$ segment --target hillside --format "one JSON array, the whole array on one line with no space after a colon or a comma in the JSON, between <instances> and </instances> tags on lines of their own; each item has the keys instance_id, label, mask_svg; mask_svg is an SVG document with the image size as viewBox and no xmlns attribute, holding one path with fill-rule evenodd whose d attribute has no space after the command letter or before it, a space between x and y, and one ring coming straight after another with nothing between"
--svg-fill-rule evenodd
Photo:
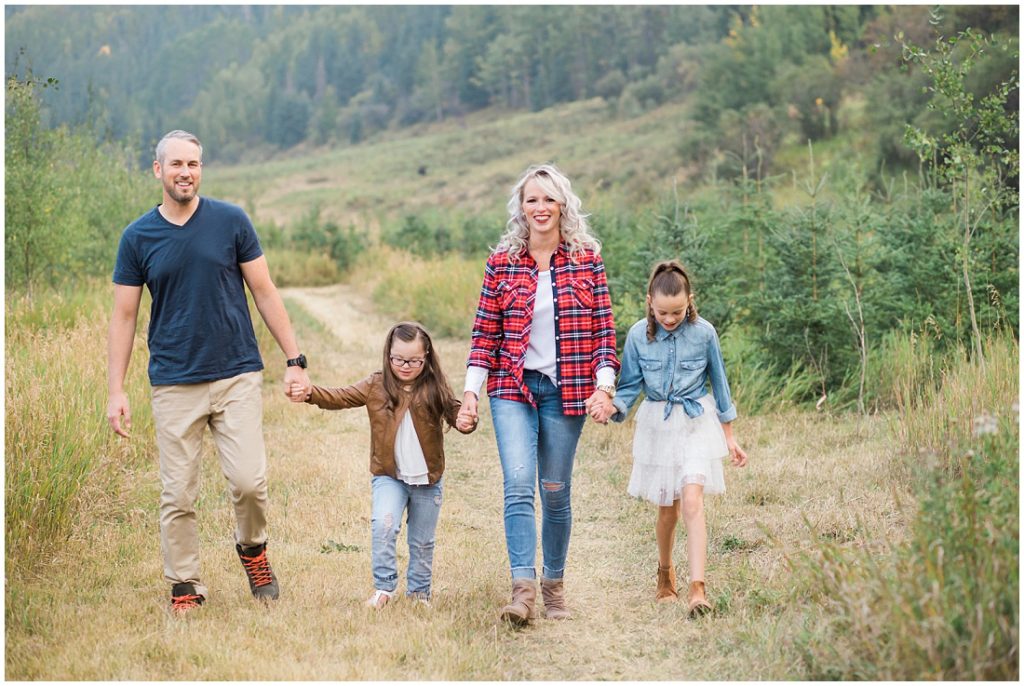
<instances>
[{"instance_id":1,"label":"hillside","mask_svg":"<svg viewBox=\"0 0 1024 686\"><path fill-rule=\"evenodd\" d=\"M591 210L626 202L632 207L645 206L678 190L696 195L714 191L715 179L685 159L680 142L693 125L688 119L689 103L668 103L633 117L623 117L601 97L530 113L489 110L463 118L381 134L358 145L339 148L302 146L264 161L230 165L213 162L203 167L206 193L239 202L259 220L288 225L318 205L325 220L373 224L411 214L436 213L463 217L482 213L503 224L508 191L527 165L553 161L569 175L577 192ZM769 181L777 188L776 204L806 201L806 194L791 192L793 175L805 176L809 163L807 143L796 134L789 136L776 154ZM858 129L813 145L817 174L827 173L835 162L849 169L876 141L869 131ZM856 97L846 106L855 118L863 108L863 102Z\"/></svg>"},{"instance_id":2,"label":"hillside","mask_svg":"<svg viewBox=\"0 0 1024 686\"><path fill-rule=\"evenodd\" d=\"M551 160L568 172L582 197L594 197L594 190L614 191L637 202L671 189L674 178L684 182L692 172L674 149L685 121L685 104L664 105L634 118L622 119L600 97L587 101L554 107L535 113L490 111L447 122L414 127L345 148L300 148L266 162L225 166L209 163L203 172L207 192L242 202L258 219L289 223L318 203L325 217L346 222L367 218L435 210L464 215L483 212L501 218L509 189L527 165Z\"/></svg>"}]
</instances>

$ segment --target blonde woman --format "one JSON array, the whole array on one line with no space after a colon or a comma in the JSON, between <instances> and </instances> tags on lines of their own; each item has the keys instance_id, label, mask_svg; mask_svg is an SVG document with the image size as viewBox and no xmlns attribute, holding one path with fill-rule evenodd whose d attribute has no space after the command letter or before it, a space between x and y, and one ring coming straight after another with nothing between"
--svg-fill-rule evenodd
<instances>
[{"instance_id":1,"label":"blonde woman","mask_svg":"<svg viewBox=\"0 0 1024 686\"><path fill-rule=\"evenodd\" d=\"M618 362L611 303L598 240L590 234L586 216L568 178L550 163L528 168L514 187L508 205L509 217L505 234L488 260L474 324L461 414L471 421L477 418L479 392L486 378L504 483L504 523L512 580L512 600L500 610L502 618L516 626L526 625L534 615L537 591L536 566L535 484L541 484L543 566L541 584L545 616L550 620L570 617L565 601L563 578L571 529L571 475L578 440L589 409L612 398Z\"/></svg>"}]
</instances>

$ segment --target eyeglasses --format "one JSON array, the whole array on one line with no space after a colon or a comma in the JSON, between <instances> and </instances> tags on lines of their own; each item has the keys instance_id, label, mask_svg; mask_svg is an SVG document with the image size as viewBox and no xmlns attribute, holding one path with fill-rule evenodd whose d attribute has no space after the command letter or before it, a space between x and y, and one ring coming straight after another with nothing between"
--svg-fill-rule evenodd
<instances>
[{"instance_id":1,"label":"eyeglasses","mask_svg":"<svg viewBox=\"0 0 1024 686\"><path fill-rule=\"evenodd\" d=\"M412 369L417 369L423 366L425 358L406 359L392 354L389 358L392 364L397 367L408 367Z\"/></svg>"}]
</instances>

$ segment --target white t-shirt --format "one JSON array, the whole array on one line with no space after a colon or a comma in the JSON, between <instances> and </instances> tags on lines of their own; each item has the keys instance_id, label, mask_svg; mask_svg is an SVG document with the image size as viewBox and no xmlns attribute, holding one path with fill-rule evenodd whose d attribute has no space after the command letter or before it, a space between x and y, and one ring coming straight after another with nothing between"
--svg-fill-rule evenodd
<instances>
[{"instance_id":1,"label":"white t-shirt","mask_svg":"<svg viewBox=\"0 0 1024 686\"><path fill-rule=\"evenodd\" d=\"M524 361L524 368L544 373L557 387L557 351L553 294L550 270L539 272L529 342Z\"/></svg>"},{"instance_id":2,"label":"white t-shirt","mask_svg":"<svg viewBox=\"0 0 1024 686\"><path fill-rule=\"evenodd\" d=\"M397 431L395 442L395 457L398 479L410 485L424 485L429 483L428 469L422 449L418 439L412 419L411 412L406 411Z\"/></svg>"}]
</instances>

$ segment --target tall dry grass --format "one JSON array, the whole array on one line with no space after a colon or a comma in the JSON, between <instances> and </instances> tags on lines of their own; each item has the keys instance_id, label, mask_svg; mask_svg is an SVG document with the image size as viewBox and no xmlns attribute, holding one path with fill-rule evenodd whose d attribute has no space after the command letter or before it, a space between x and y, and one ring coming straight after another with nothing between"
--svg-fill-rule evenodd
<instances>
[{"instance_id":1,"label":"tall dry grass","mask_svg":"<svg viewBox=\"0 0 1024 686\"><path fill-rule=\"evenodd\" d=\"M447 337L469 337L484 272L483 260L478 258L466 258L454 254L428 260L383 245L371 250L359 263L347 280L372 299L379 309L396 320L409 319L421 322L435 335Z\"/></svg>"},{"instance_id":2,"label":"tall dry grass","mask_svg":"<svg viewBox=\"0 0 1024 686\"><path fill-rule=\"evenodd\" d=\"M99 280L83 283L71 292L38 294L34 299L12 296L6 299L5 397L5 477L6 539L9 580L34 571L53 549L68 538L76 521L77 504L84 499L102 499L110 496L111 477L124 467L141 464L151 453L144 444L114 441L105 421L106 400L106 349L108 313L113 291ZM135 361L128 380L134 434L145 435L152 432L152 420L148 405L144 337L138 337L134 353ZM144 331L148 315L139 324Z\"/></svg>"},{"instance_id":3,"label":"tall dry grass","mask_svg":"<svg viewBox=\"0 0 1024 686\"><path fill-rule=\"evenodd\" d=\"M265 252L272 277L277 287L330 285L338 282L342 275L335 261L325 252L279 248L267 248Z\"/></svg>"},{"instance_id":4,"label":"tall dry grass","mask_svg":"<svg viewBox=\"0 0 1024 686\"><path fill-rule=\"evenodd\" d=\"M920 343L908 338L892 346L908 354L892 360L893 385L900 410L891 425L901 456L891 474L916 495L917 503L910 539L903 546L883 539L876 545L853 549L827 542L803 566L820 586L821 598L835 611L820 640L808 640L804 654L812 678L891 680L1016 680L1019 676L1019 347L1009 334L987 340L983 360L968 359L965 351L955 351L945 360L919 357Z\"/></svg>"}]
</instances>

